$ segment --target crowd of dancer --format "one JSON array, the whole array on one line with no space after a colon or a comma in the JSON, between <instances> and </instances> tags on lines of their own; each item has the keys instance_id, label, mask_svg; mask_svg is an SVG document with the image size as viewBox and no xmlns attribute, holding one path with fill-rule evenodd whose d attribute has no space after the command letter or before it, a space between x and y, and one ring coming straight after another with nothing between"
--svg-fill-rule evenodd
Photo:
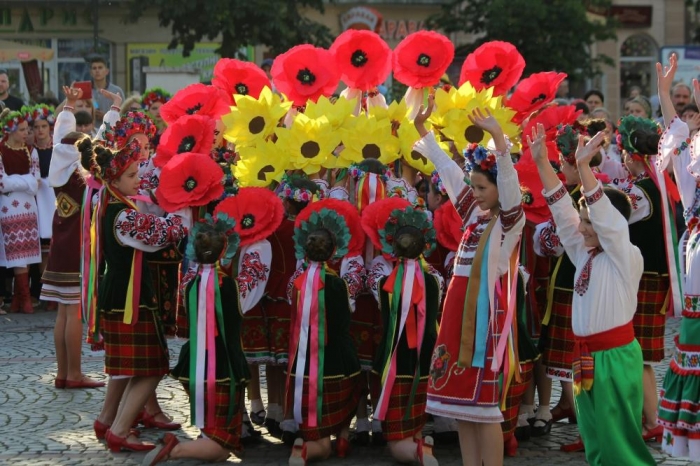
<instances>
[{"instance_id":1,"label":"crowd of dancer","mask_svg":"<svg viewBox=\"0 0 700 466\"><path fill-rule=\"evenodd\" d=\"M661 123L652 119L650 104L638 95L627 103L629 113L615 125L606 111L554 100L566 74L542 71L521 79L526 64L514 46L504 42L487 42L466 58L457 87L443 75L455 55L452 43L439 33L423 31L409 35L392 51L378 35L368 31L345 31L328 50L306 45L294 47L262 68L232 58L218 61L211 85L193 84L173 94L151 88L138 100L101 88L99 98L111 104L96 132L93 113L81 117L82 89L64 87L65 101L56 111L44 105L3 112L0 151L0 264L15 272L11 312L32 312L27 266L42 262L42 244L48 247L42 274L41 300L56 302L56 389L97 388L105 385L82 374L80 358L84 324L92 347L105 350L106 393L93 432L112 451L148 451L144 465L185 458L221 462L261 435L255 423L290 446L290 466L350 454L351 444L387 446L396 461L435 466L434 442L459 442L463 465L499 465L532 436L548 436L555 421L578 423L580 440L561 449L585 452L589 464L655 464L645 442L654 439L670 454L700 459L700 366L697 319L700 314L700 258L700 159L692 110L674 98L676 57L657 67ZM156 445L139 440L139 426L174 431L182 427L158 405L158 383L166 375L180 381L190 400L190 421L203 435L187 442L168 431ZM657 394L653 366L664 358L665 319L671 315L683 318L661 394ZM388 104L376 89L391 74L409 88L402 100ZM170 364L167 339L186 338L175 365ZM562 384L560 403L550 410L553 379ZM267 407L260 392L260 366L265 366ZM604 101L600 92L586 94L592 106ZM428 417L432 416L433 434L422 436ZM334 96L341 80L346 89Z\"/></svg>"}]
</instances>

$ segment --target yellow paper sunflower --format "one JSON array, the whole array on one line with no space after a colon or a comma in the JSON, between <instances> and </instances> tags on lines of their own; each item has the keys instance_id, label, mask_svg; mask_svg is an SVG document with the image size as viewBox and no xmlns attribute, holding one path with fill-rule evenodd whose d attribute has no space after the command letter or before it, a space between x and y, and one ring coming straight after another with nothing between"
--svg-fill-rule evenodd
<instances>
[{"instance_id":1,"label":"yellow paper sunflower","mask_svg":"<svg viewBox=\"0 0 700 466\"><path fill-rule=\"evenodd\" d=\"M401 99L400 101L394 101L386 108L379 106L370 107L369 112L370 115L376 117L378 120L383 119L387 119L393 122L401 123L406 117L408 110L405 100Z\"/></svg>"},{"instance_id":2,"label":"yellow paper sunflower","mask_svg":"<svg viewBox=\"0 0 700 466\"><path fill-rule=\"evenodd\" d=\"M310 118L304 114L298 114L295 118L291 128L276 128L277 139L277 145L289 155L292 169L301 169L307 174L317 173L324 164L333 157L333 152L340 142L340 138L338 132L332 130L329 120L325 117L314 119Z\"/></svg>"},{"instance_id":3,"label":"yellow paper sunflower","mask_svg":"<svg viewBox=\"0 0 700 466\"><path fill-rule=\"evenodd\" d=\"M482 130L473 125L469 119L469 115L477 108L484 110L488 108L505 133L517 147L520 135L520 127L511 121L516 112L502 105L502 96L492 97L492 88L476 91L470 83L466 82L457 91L453 88L448 91L438 89L435 94L436 108L431 116L430 120L444 137L454 141L460 151L470 143L486 144L490 137Z\"/></svg>"},{"instance_id":4,"label":"yellow paper sunflower","mask_svg":"<svg viewBox=\"0 0 700 466\"><path fill-rule=\"evenodd\" d=\"M285 115L291 106L291 102L282 102L279 96L271 92L266 86L261 92L258 100L250 96L235 95L236 106L231 108L231 113L223 116L222 120L226 127L224 134L226 140L235 144L237 148L247 146L253 146L266 139L272 135L281 118Z\"/></svg>"},{"instance_id":5,"label":"yellow paper sunflower","mask_svg":"<svg viewBox=\"0 0 700 466\"><path fill-rule=\"evenodd\" d=\"M348 119L353 115L356 105L356 99L349 100L341 96L336 99L335 102L331 102L327 97L321 96L317 102L308 101L304 114L310 118L315 119L320 118L325 116L329 121L334 132L343 127Z\"/></svg>"},{"instance_id":6,"label":"yellow paper sunflower","mask_svg":"<svg viewBox=\"0 0 700 466\"><path fill-rule=\"evenodd\" d=\"M367 158L374 158L386 165L399 158L399 140L392 135L392 122L388 119L376 119L375 117L364 114L352 119L347 129L342 129L341 134L344 148L339 154L337 161L337 167L348 167L352 163L358 163Z\"/></svg>"},{"instance_id":7,"label":"yellow paper sunflower","mask_svg":"<svg viewBox=\"0 0 700 466\"><path fill-rule=\"evenodd\" d=\"M240 187L267 187L274 181L280 181L289 164L289 155L278 145L270 141L264 141L254 146L240 147L238 150L240 157L237 163L232 167L234 176L238 181Z\"/></svg>"},{"instance_id":8,"label":"yellow paper sunflower","mask_svg":"<svg viewBox=\"0 0 700 466\"><path fill-rule=\"evenodd\" d=\"M400 144L400 151L403 161L412 167L424 174L429 175L435 170L434 164L423 155L413 149L414 144L421 139L419 134L414 125L412 120L404 119L398 129L398 136Z\"/></svg>"}]
</instances>

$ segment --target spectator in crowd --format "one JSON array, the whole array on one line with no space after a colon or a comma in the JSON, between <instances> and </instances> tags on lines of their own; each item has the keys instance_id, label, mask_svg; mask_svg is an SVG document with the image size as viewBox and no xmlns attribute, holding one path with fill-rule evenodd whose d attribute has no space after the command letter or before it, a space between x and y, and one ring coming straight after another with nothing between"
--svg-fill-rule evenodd
<instances>
[{"instance_id":1,"label":"spectator in crowd","mask_svg":"<svg viewBox=\"0 0 700 466\"><path fill-rule=\"evenodd\" d=\"M640 86L632 86L629 91L629 99L632 99L636 97L642 93L642 90Z\"/></svg>"},{"instance_id":2,"label":"spectator in crowd","mask_svg":"<svg viewBox=\"0 0 700 466\"><path fill-rule=\"evenodd\" d=\"M142 96L139 94L133 94L125 100L121 106L120 113L123 117L127 113L131 111L138 111L142 110L141 99L142 101Z\"/></svg>"},{"instance_id":3,"label":"spectator in crowd","mask_svg":"<svg viewBox=\"0 0 700 466\"><path fill-rule=\"evenodd\" d=\"M691 88L686 84L681 82L674 85L671 91L671 98L674 108L678 115L681 115L683 108L691 102L691 97L692 93Z\"/></svg>"},{"instance_id":4,"label":"spectator in crowd","mask_svg":"<svg viewBox=\"0 0 700 466\"><path fill-rule=\"evenodd\" d=\"M86 134L93 138L95 137L96 133L95 129L94 120L89 112L84 110L78 110L76 107L75 111L76 131Z\"/></svg>"},{"instance_id":5,"label":"spectator in crowd","mask_svg":"<svg viewBox=\"0 0 700 466\"><path fill-rule=\"evenodd\" d=\"M630 99L625 103L624 110L625 116L630 115L643 118L647 118L652 119L652 114L651 105L648 98L639 94L636 98Z\"/></svg>"},{"instance_id":6,"label":"spectator in crowd","mask_svg":"<svg viewBox=\"0 0 700 466\"><path fill-rule=\"evenodd\" d=\"M568 79L564 79L560 84L557 90L555 98L567 99L568 101L569 97L569 83Z\"/></svg>"},{"instance_id":7,"label":"spectator in crowd","mask_svg":"<svg viewBox=\"0 0 700 466\"><path fill-rule=\"evenodd\" d=\"M267 76L272 82L271 69L274 60L271 58L267 58L262 61L262 62L260 66L262 70L266 73Z\"/></svg>"},{"instance_id":8,"label":"spectator in crowd","mask_svg":"<svg viewBox=\"0 0 700 466\"><path fill-rule=\"evenodd\" d=\"M13 111L20 111L24 104L23 100L17 97L13 96L9 94L10 86L9 74L8 74L7 70L0 70L0 101L2 101L5 107Z\"/></svg>"},{"instance_id":9,"label":"spectator in crowd","mask_svg":"<svg viewBox=\"0 0 700 466\"><path fill-rule=\"evenodd\" d=\"M585 93L584 98L583 98L587 105L590 111L592 111L598 108L604 107L604 96L602 92L596 89L592 89Z\"/></svg>"},{"instance_id":10,"label":"spectator in crowd","mask_svg":"<svg viewBox=\"0 0 700 466\"><path fill-rule=\"evenodd\" d=\"M95 109L94 116L95 126L101 125L103 120L104 114L109 111L112 101L101 94L99 90L104 89L118 95L124 100L124 93L122 89L109 81L108 78L110 70L105 59L101 57L96 57L90 60L90 72L92 79L93 96L95 100Z\"/></svg>"}]
</instances>

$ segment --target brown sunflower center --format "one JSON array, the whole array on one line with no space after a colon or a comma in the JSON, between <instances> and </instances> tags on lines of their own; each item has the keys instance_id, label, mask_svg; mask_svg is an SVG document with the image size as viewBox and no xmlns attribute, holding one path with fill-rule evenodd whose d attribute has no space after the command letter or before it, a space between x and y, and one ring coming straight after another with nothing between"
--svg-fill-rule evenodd
<instances>
[{"instance_id":1,"label":"brown sunflower center","mask_svg":"<svg viewBox=\"0 0 700 466\"><path fill-rule=\"evenodd\" d=\"M178 154L192 151L196 143L196 140L194 136L190 135L183 138L178 146L177 151Z\"/></svg>"},{"instance_id":2,"label":"brown sunflower center","mask_svg":"<svg viewBox=\"0 0 700 466\"><path fill-rule=\"evenodd\" d=\"M481 78L481 82L485 84L489 84L495 80L500 75L503 70L500 66L494 66L494 67L483 72Z\"/></svg>"},{"instance_id":3,"label":"brown sunflower center","mask_svg":"<svg viewBox=\"0 0 700 466\"><path fill-rule=\"evenodd\" d=\"M381 149L375 144L371 143L365 145L362 150L362 154L364 159L379 159L381 155Z\"/></svg>"},{"instance_id":4,"label":"brown sunflower center","mask_svg":"<svg viewBox=\"0 0 700 466\"><path fill-rule=\"evenodd\" d=\"M303 157L309 159L316 157L320 152L320 148L319 144L315 141L308 141L303 143L300 150Z\"/></svg>"},{"instance_id":5,"label":"brown sunflower center","mask_svg":"<svg viewBox=\"0 0 700 466\"><path fill-rule=\"evenodd\" d=\"M476 126L472 125L465 129L464 135L466 140L471 143L477 143L481 142L484 136L484 131Z\"/></svg>"},{"instance_id":6,"label":"brown sunflower center","mask_svg":"<svg viewBox=\"0 0 700 466\"><path fill-rule=\"evenodd\" d=\"M546 100L547 96L543 93L540 93L539 95L532 99L531 104L535 104L539 101L543 101Z\"/></svg>"},{"instance_id":7,"label":"brown sunflower center","mask_svg":"<svg viewBox=\"0 0 700 466\"><path fill-rule=\"evenodd\" d=\"M196 114L202 107L203 106L200 102L192 107L187 108L186 111L187 114L190 115Z\"/></svg>"},{"instance_id":8,"label":"brown sunflower center","mask_svg":"<svg viewBox=\"0 0 700 466\"><path fill-rule=\"evenodd\" d=\"M413 150L410 155L412 159L418 161L420 160L422 164L426 165L428 161L426 157L421 154L420 152Z\"/></svg>"},{"instance_id":9,"label":"brown sunflower center","mask_svg":"<svg viewBox=\"0 0 700 466\"><path fill-rule=\"evenodd\" d=\"M267 179L267 173L274 173L274 167L271 165L267 165L263 167L258 171L257 179L261 181L266 181Z\"/></svg>"},{"instance_id":10,"label":"brown sunflower center","mask_svg":"<svg viewBox=\"0 0 700 466\"><path fill-rule=\"evenodd\" d=\"M194 177L188 177L185 181L183 187L183 188L187 193L191 192L196 188L198 183L197 182Z\"/></svg>"},{"instance_id":11,"label":"brown sunflower center","mask_svg":"<svg viewBox=\"0 0 700 466\"><path fill-rule=\"evenodd\" d=\"M364 66L368 61L367 53L362 50L358 49L352 54L351 59L351 64L355 67L359 67L357 68Z\"/></svg>"},{"instance_id":12,"label":"brown sunflower center","mask_svg":"<svg viewBox=\"0 0 700 466\"><path fill-rule=\"evenodd\" d=\"M265 121L264 117L260 116L256 116L250 120L248 125L250 134L258 134L263 131L265 125Z\"/></svg>"},{"instance_id":13,"label":"brown sunflower center","mask_svg":"<svg viewBox=\"0 0 700 466\"><path fill-rule=\"evenodd\" d=\"M241 220L241 228L244 229L248 229L252 228L255 224L255 217L251 214L244 214Z\"/></svg>"},{"instance_id":14,"label":"brown sunflower center","mask_svg":"<svg viewBox=\"0 0 700 466\"><path fill-rule=\"evenodd\" d=\"M316 76L307 68L305 68L298 71L296 78L302 85L306 85L310 86L313 85L316 80Z\"/></svg>"},{"instance_id":15,"label":"brown sunflower center","mask_svg":"<svg viewBox=\"0 0 700 466\"><path fill-rule=\"evenodd\" d=\"M237 93L243 95L248 95L249 91L249 90L248 86L244 83L236 83L235 88Z\"/></svg>"},{"instance_id":16,"label":"brown sunflower center","mask_svg":"<svg viewBox=\"0 0 700 466\"><path fill-rule=\"evenodd\" d=\"M418 66L426 67L426 68L430 66L431 61L431 57L427 54L421 53L418 57L417 62L416 62Z\"/></svg>"}]
</instances>

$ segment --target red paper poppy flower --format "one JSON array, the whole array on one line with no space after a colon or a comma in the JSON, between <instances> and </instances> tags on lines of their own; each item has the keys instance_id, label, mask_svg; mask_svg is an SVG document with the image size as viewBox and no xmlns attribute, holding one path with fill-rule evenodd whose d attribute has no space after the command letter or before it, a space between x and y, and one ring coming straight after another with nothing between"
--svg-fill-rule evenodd
<instances>
[{"instance_id":1,"label":"red paper poppy flower","mask_svg":"<svg viewBox=\"0 0 700 466\"><path fill-rule=\"evenodd\" d=\"M444 202L434 213L434 225L436 232L438 242L444 247L451 251L456 252L458 248L463 235L462 226L462 220L454 206L451 202Z\"/></svg>"},{"instance_id":2,"label":"red paper poppy flower","mask_svg":"<svg viewBox=\"0 0 700 466\"><path fill-rule=\"evenodd\" d=\"M385 81L391 71L391 50L387 44L377 33L370 31L349 29L337 37L330 49L331 53L334 57L336 66L340 72L340 78L348 87L368 91Z\"/></svg>"},{"instance_id":3,"label":"red paper poppy flower","mask_svg":"<svg viewBox=\"0 0 700 466\"><path fill-rule=\"evenodd\" d=\"M438 83L454 58L454 46L448 38L434 31L419 31L409 35L400 42L394 51L393 60L394 77L401 83L414 88L420 88L432 86Z\"/></svg>"},{"instance_id":4,"label":"red paper poppy flower","mask_svg":"<svg viewBox=\"0 0 700 466\"><path fill-rule=\"evenodd\" d=\"M557 129L559 125L573 124L581 113L581 110L576 110L575 106L571 105L560 106L558 105L553 105L546 108L528 121L523 131L523 135L531 135L533 127L538 123L543 123L547 141L554 141Z\"/></svg>"},{"instance_id":5,"label":"red paper poppy flower","mask_svg":"<svg viewBox=\"0 0 700 466\"><path fill-rule=\"evenodd\" d=\"M292 48L276 58L272 66L271 71L273 81L278 90L284 94L297 106L304 106L308 100L315 102L322 95L327 97L333 94L339 84L339 73L334 64L333 57L328 50L304 44Z\"/></svg>"},{"instance_id":6,"label":"red paper poppy flower","mask_svg":"<svg viewBox=\"0 0 700 466\"><path fill-rule=\"evenodd\" d=\"M216 122L210 116L197 114L195 115L185 115L166 128L160 139L156 155L153 160L155 166L161 168L173 157L177 154L188 152L192 152L200 154L210 154L213 145L214 133Z\"/></svg>"},{"instance_id":7,"label":"red paper poppy flower","mask_svg":"<svg viewBox=\"0 0 700 466\"><path fill-rule=\"evenodd\" d=\"M222 115L230 112L229 100L219 88L198 83L190 85L179 91L165 104L160 108L160 115L167 124L172 124L182 116L195 114L206 115L214 119L219 119Z\"/></svg>"},{"instance_id":8,"label":"red paper poppy flower","mask_svg":"<svg viewBox=\"0 0 700 466\"><path fill-rule=\"evenodd\" d=\"M236 59L222 58L217 63L214 68L213 73L212 85L222 89L225 93L230 105L235 105L234 94L247 95L257 99L265 86L272 88L271 84L267 76L263 70L253 63L241 61Z\"/></svg>"},{"instance_id":9,"label":"red paper poppy flower","mask_svg":"<svg viewBox=\"0 0 700 466\"><path fill-rule=\"evenodd\" d=\"M365 207L362 213L361 220L362 227L374 246L378 251L382 251L382 246L379 231L385 228L387 220L395 209L404 209L411 206L410 202L405 199L398 197L390 197L372 203Z\"/></svg>"},{"instance_id":10,"label":"red paper poppy flower","mask_svg":"<svg viewBox=\"0 0 700 466\"><path fill-rule=\"evenodd\" d=\"M351 238L348 247L348 257L362 254L364 250L366 236L361 224L360 216L355 207L347 201L343 201L336 199L326 199L311 203L300 212L295 221L295 228L299 227L303 221L307 221L313 212L317 212L324 208L330 209L342 215L350 231Z\"/></svg>"},{"instance_id":11,"label":"red paper poppy flower","mask_svg":"<svg viewBox=\"0 0 700 466\"><path fill-rule=\"evenodd\" d=\"M550 102L554 99L559 85L567 76L565 73L552 72L547 72L535 73L520 82L506 105L519 113L513 118L513 122L520 123L532 113Z\"/></svg>"},{"instance_id":12,"label":"red paper poppy flower","mask_svg":"<svg viewBox=\"0 0 700 466\"><path fill-rule=\"evenodd\" d=\"M528 150L515 165L518 174L518 178L521 186L522 204L527 220L533 223L538 224L547 220L551 215L545 199L542 193L543 187L537 168Z\"/></svg>"},{"instance_id":13,"label":"red paper poppy flower","mask_svg":"<svg viewBox=\"0 0 700 466\"><path fill-rule=\"evenodd\" d=\"M235 196L228 197L219 203L213 212L215 217L219 212L225 213L236 220L235 230L240 236L240 245L245 246L267 238L279 227L284 217L284 207L280 198L273 192L265 188L257 187L245 187L240 189Z\"/></svg>"},{"instance_id":14,"label":"red paper poppy flower","mask_svg":"<svg viewBox=\"0 0 700 466\"><path fill-rule=\"evenodd\" d=\"M158 204L167 212L172 213L188 206L202 206L221 197L224 189L222 181L224 177L221 167L207 155L188 152L174 156L163 168L160 177L160 183L156 193Z\"/></svg>"},{"instance_id":15,"label":"red paper poppy flower","mask_svg":"<svg viewBox=\"0 0 700 466\"><path fill-rule=\"evenodd\" d=\"M460 87L464 82L469 81L477 91L490 87L494 87L493 96L505 95L519 80L525 67L525 60L513 44L501 41L492 41L483 44L474 51L468 55L462 67L459 83Z\"/></svg>"}]
</instances>

